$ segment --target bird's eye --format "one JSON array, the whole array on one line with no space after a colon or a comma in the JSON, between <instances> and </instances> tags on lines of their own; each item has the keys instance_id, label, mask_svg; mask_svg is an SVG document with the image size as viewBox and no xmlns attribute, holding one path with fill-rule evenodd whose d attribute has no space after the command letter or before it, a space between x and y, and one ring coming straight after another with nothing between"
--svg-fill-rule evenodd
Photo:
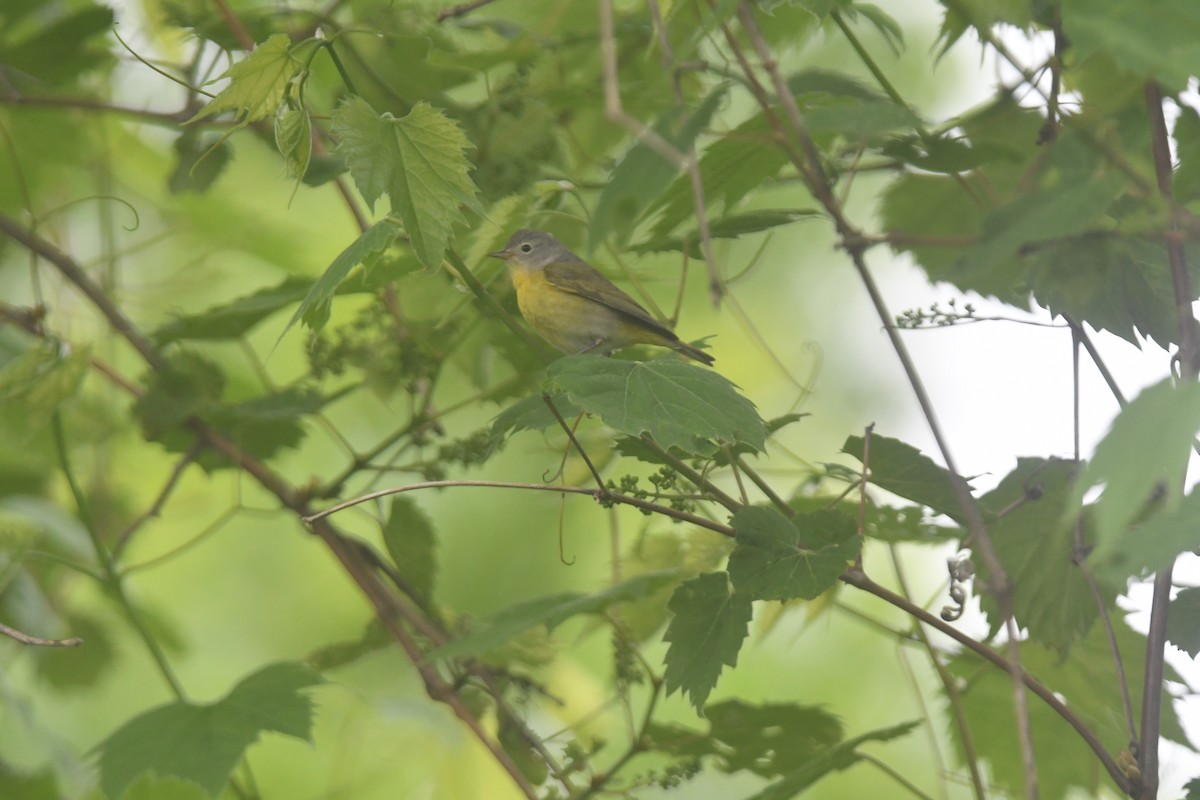
<instances>
[{"instance_id":1,"label":"bird's eye","mask_svg":"<svg viewBox=\"0 0 1200 800\"><path fill-rule=\"evenodd\" d=\"M523 243L520 248L523 253L527 253L531 252L533 248L530 243Z\"/></svg>"}]
</instances>

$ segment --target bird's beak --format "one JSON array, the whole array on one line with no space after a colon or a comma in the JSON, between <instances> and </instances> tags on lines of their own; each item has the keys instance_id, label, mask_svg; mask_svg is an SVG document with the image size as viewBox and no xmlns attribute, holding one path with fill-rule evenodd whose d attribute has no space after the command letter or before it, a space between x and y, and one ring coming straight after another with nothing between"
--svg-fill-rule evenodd
<instances>
[{"instance_id":1,"label":"bird's beak","mask_svg":"<svg viewBox=\"0 0 1200 800\"><path fill-rule=\"evenodd\" d=\"M507 259L509 255L509 251L505 249L487 254L490 257L502 259Z\"/></svg>"}]
</instances>

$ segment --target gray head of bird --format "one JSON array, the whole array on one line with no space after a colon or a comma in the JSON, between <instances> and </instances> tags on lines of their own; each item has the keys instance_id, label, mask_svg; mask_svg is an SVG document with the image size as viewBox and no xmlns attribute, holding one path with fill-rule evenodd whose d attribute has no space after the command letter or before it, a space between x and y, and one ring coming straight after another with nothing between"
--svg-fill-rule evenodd
<instances>
[{"instance_id":1,"label":"gray head of bird","mask_svg":"<svg viewBox=\"0 0 1200 800\"><path fill-rule=\"evenodd\" d=\"M553 263L570 262L581 260L551 234L540 231L526 229L518 231L512 235L503 249L488 255L518 264L527 269L540 270Z\"/></svg>"}]
</instances>

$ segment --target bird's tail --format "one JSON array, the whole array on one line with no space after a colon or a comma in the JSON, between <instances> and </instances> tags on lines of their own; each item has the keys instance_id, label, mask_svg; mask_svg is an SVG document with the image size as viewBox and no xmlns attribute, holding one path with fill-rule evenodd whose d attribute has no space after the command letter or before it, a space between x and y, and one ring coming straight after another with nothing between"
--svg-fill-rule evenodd
<instances>
[{"instance_id":1,"label":"bird's tail","mask_svg":"<svg viewBox=\"0 0 1200 800\"><path fill-rule=\"evenodd\" d=\"M687 356L708 366L712 366L716 360L708 353L680 340L674 340L669 344L673 349Z\"/></svg>"}]
</instances>

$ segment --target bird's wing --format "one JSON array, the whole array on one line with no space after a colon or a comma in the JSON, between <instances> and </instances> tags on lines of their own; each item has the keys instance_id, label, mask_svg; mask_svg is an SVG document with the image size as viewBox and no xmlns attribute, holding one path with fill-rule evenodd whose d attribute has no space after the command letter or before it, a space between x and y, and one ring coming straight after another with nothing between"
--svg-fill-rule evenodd
<instances>
[{"instance_id":1,"label":"bird's wing","mask_svg":"<svg viewBox=\"0 0 1200 800\"><path fill-rule=\"evenodd\" d=\"M677 339L676 333L653 317L636 301L589 265L583 262L560 262L548 265L545 269L546 280L558 288L601 304L623 315L670 340Z\"/></svg>"}]
</instances>

